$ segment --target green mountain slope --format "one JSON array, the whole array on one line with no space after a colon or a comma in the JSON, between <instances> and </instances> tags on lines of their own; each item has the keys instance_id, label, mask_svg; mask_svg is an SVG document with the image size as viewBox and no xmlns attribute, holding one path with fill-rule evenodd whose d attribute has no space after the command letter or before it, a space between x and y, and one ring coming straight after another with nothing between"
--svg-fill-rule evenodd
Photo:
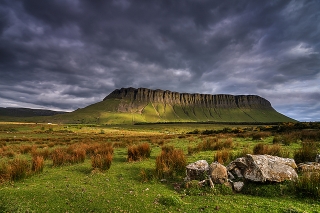
<instances>
[{"instance_id":1,"label":"green mountain slope","mask_svg":"<svg viewBox=\"0 0 320 213\"><path fill-rule=\"evenodd\" d=\"M142 88L137 89L131 88L122 88L111 93L102 101L72 112L50 116L37 117L24 119L26 121L60 123L85 123L108 124L124 124L168 122L294 122L296 121L277 112L266 99L253 95L243 95L237 96L222 94L215 95L205 94L192 94L158 90L153 90Z\"/></svg>"}]
</instances>

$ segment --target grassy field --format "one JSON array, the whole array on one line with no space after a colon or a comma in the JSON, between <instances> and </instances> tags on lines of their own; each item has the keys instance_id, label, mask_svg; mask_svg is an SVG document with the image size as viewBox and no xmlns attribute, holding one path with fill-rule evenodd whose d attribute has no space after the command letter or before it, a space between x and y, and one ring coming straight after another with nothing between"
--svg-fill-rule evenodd
<instances>
[{"instance_id":1,"label":"grassy field","mask_svg":"<svg viewBox=\"0 0 320 213\"><path fill-rule=\"evenodd\" d=\"M265 145L264 152L273 149L280 155L294 158L296 152L301 148L301 140L309 142L319 142L319 128L307 127L303 130L287 131L295 124L287 124L283 126L266 126L207 124L168 124L134 125L61 125L14 123L0 123L0 212L217 212L320 212L319 196L313 198L302 196L295 192L291 183L272 184L262 185L248 184L248 188L241 193L236 193L228 188L217 184L213 190L208 187L185 187L183 182L184 174L179 173L166 177L165 181L158 177L156 171L156 159L160 155L162 148L172 146L176 149L183 151L187 164L202 159L207 160L209 164L216 159L226 165L235 158L247 153L253 153L257 144ZM111 147L113 151L111 167L105 170L93 169L92 162L93 157L103 153L96 151L102 147ZM128 162L128 147L147 143L151 149L150 157ZM9 176L6 172L6 165L12 165L15 158L28 163L25 167L26 172L21 176ZM36 170L32 165L34 156L43 156L43 170ZM67 156L61 164L57 165L54 156L59 151ZM223 151L229 154L226 158L217 159L217 153ZM274 138L281 138L280 143Z\"/></svg>"}]
</instances>

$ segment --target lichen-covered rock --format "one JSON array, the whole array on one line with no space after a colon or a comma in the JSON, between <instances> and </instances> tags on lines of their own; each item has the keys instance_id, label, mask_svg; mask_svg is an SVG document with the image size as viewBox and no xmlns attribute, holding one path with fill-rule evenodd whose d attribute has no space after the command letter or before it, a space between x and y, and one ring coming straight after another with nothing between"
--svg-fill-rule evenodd
<instances>
[{"instance_id":1,"label":"lichen-covered rock","mask_svg":"<svg viewBox=\"0 0 320 213\"><path fill-rule=\"evenodd\" d=\"M320 163L315 162L312 162L308 163L302 163L298 164L298 171L303 172L320 172Z\"/></svg>"},{"instance_id":2,"label":"lichen-covered rock","mask_svg":"<svg viewBox=\"0 0 320 213\"><path fill-rule=\"evenodd\" d=\"M228 178L228 173L226 167L221 164L217 162L212 162L214 163L210 164L209 171L209 175L213 183L223 184L223 183L227 182Z\"/></svg>"},{"instance_id":3,"label":"lichen-covered rock","mask_svg":"<svg viewBox=\"0 0 320 213\"><path fill-rule=\"evenodd\" d=\"M295 170L297 167L293 159L277 157L278 156L264 155L253 155L249 154L244 157L239 158L232 162L227 166L228 171L229 171L234 175L238 177L235 171L240 170L244 178L248 180L259 182L264 182L268 181L277 182L281 182L287 180L293 180L299 178Z\"/></svg>"},{"instance_id":4,"label":"lichen-covered rock","mask_svg":"<svg viewBox=\"0 0 320 213\"><path fill-rule=\"evenodd\" d=\"M200 160L186 166L186 171L187 179L190 180L202 180L207 179L209 169L209 165L206 160Z\"/></svg>"},{"instance_id":5,"label":"lichen-covered rock","mask_svg":"<svg viewBox=\"0 0 320 213\"><path fill-rule=\"evenodd\" d=\"M233 182L233 188L236 192L240 192L244 186L244 182L240 181L236 181L238 182Z\"/></svg>"}]
</instances>

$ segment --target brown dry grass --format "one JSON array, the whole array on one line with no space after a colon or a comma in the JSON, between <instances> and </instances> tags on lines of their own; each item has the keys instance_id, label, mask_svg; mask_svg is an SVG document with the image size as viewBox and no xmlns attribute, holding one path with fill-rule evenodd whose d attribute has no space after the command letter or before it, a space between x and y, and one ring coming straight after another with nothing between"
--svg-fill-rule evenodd
<instances>
[{"instance_id":1,"label":"brown dry grass","mask_svg":"<svg viewBox=\"0 0 320 213\"><path fill-rule=\"evenodd\" d=\"M94 169L98 169L102 171L104 171L108 170L111 166L112 161L113 157L111 153L110 152L106 154L96 154L92 156L91 157L91 164Z\"/></svg>"},{"instance_id":2,"label":"brown dry grass","mask_svg":"<svg viewBox=\"0 0 320 213\"><path fill-rule=\"evenodd\" d=\"M41 156L34 156L32 159L32 165L31 170L35 173L39 173L43 171L44 165L44 158Z\"/></svg>"},{"instance_id":3,"label":"brown dry grass","mask_svg":"<svg viewBox=\"0 0 320 213\"><path fill-rule=\"evenodd\" d=\"M129 162L132 161L137 161L143 159L148 158L150 157L151 149L149 144L148 143L144 143L142 144L130 146L128 148L127 155L127 159Z\"/></svg>"},{"instance_id":4,"label":"brown dry grass","mask_svg":"<svg viewBox=\"0 0 320 213\"><path fill-rule=\"evenodd\" d=\"M162 149L161 153L156 159L156 172L159 178L172 178L176 176L176 175L180 175L185 172L186 160L185 156L182 150L175 149L171 146L164 146Z\"/></svg>"}]
</instances>

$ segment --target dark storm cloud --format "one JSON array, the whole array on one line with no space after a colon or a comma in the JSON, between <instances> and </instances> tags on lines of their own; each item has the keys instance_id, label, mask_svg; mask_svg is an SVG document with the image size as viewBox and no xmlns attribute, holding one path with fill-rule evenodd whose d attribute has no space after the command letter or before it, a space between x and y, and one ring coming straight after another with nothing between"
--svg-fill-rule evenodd
<instances>
[{"instance_id":1,"label":"dark storm cloud","mask_svg":"<svg viewBox=\"0 0 320 213\"><path fill-rule=\"evenodd\" d=\"M299 120L320 120L318 97L320 74L319 38L320 30L320 4L316 1L225 1L149 1L128 0L106 1L74 0L65 1L59 0L47 1L27 0L15 1L5 0L0 3L0 100L3 106L35 107L68 110L73 110L100 101L114 89L124 87L144 87L182 92L203 93L256 94L267 98L277 110Z\"/></svg>"}]
</instances>

